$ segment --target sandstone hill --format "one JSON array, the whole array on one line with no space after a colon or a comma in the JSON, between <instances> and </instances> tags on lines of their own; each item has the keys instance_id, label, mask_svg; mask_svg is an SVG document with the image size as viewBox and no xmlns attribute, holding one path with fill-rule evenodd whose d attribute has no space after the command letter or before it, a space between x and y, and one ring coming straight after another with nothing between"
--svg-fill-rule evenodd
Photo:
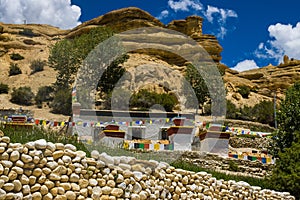
<instances>
[{"instance_id":1,"label":"sandstone hill","mask_svg":"<svg viewBox=\"0 0 300 200\"><path fill-rule=\"evenodd\" d=\"M275 90L278 97L282 99L284 90L296 81L300 79L300 61L285 59L284 63L278 66L268 66L257 69L239 73L230 69L222 64L222 60L221 53L223 49L214 35L204 34L205 30L202 30L202 18L197 16L190 16L185 19L173 21L166 25L162 23L148 13L137 8L123 8L125 9L116 10L86 22L70 30L62 30L48 25L26 24L6 24L0 23L0 82L8 84L10 88L10 92L13 87L30 86L35 94L39 87L51 84L55 82L56 74L52 68L46 66L44 71L30 75L30 63L34 60L39 59L47 61L49 54L50 47L58 41L65 38L73 38L87 32L92 28L96 26L105 26L110 27L117 32L121 32L142 27L159 27L177 31L190 37L193 39L206 50L216 64L225 70L224 81L227 92L227 98L232 100L236 104L240 106L245 105L254 105L259 101L265 99L269 100L273 98ZM181 58L171 53L156 50L146 51L140 50L129 53L129 60L122 65L129 71L134 71L135 67L142 65L160 64L172 70L176 78L178 73L182 75L186 65L185 61ZM46 106L40 109L35 106L23 107L23 109L32 109L36 118L63 120L68 118L65 116L54 115L50 113L50 109ZM0 94L0 108L19 108L19 105L12 104L9 100L11 94ZM22 70L22 74L14 76L9 76L8 73L10 63L17 63ZM238 86L245 85L251 88L251 93L247 99L241 97L238 91ZM144 88L160 91L166 90L159 84L151 85L141 80L140 85L145 84ZM10 58L12 53L17 53L23 56L23 60L15 61ZM165 76L167 79L163 81L171 85L177 82L171 77ZM172 40L166 35L159 35L166 41ZM164 68L162 71L158 71L157 74L169 73ZM148 81L151 82L151 76L148 76ZM174 41L171 45L177 45Z\"/></svg>"}]
</instances>

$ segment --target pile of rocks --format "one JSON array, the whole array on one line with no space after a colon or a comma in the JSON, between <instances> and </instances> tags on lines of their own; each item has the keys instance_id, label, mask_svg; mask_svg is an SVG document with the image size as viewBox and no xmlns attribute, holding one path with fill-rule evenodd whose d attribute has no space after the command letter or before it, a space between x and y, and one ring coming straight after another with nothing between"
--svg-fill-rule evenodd
<instances>
[{"instance_id":1,"label":"pile of rocks","mask_svg":"<svg viewBox=\"0 0 300 200\"><path fill-rule=\"evenodd\" d=\"M191 172L180 169L176 169L168 164L152 160L148 161L144 161L138 160L133 157L113 157L106 154L95 151L91 151L91 158L86 156L85 152L77 150L75 146L69 144L53 143L43 140L38 140L34 142L29 142L23 145L19 143L10 143L10 137L0 137L0 200L17 199L49 200L53 199L60 200L65 200L118 199L131 199L135 200L142 199L270 199L296 199L288 193L282 193L251 186L245 182L241 182L218 180L205 172Z\"/></svg>"},{"instance_id":2,"label":"pile of rocks","mask_svg":"<svg viewBox=\"0 0 300 200\"><path fill-rule=\"evenodd\" d=\"M228 157L222 157L216 154L205 153L193 151L188 151L190 152L184 152L184 154L180 157L183 161L191 163L203 168L210 169L214 169L215 171L219 171L224 172L222 171L233 172L237 172L236 175L249 176L249 177L262 178L268 176L270 176L274 167L274 164L268 163L270 164L264 164L258 160L254 161L246 160L241 160ZM237 166L233 170L230 166L231 163L235 163L233 164Z\"/></svg>"},{"instance_id":3,"label":"pile of rocks","mask_svg":"<svg viewBox=\"0 0 300 200\"><path fill-rule=\"evenodd\" d=\"M235 137L231 137L229 141L229 145L234 148L246 148L263 149L268 149L271 147L272 139L264 137L260 138L253 138L255 139L249 138Z\"/></svg>"}]
</instances>

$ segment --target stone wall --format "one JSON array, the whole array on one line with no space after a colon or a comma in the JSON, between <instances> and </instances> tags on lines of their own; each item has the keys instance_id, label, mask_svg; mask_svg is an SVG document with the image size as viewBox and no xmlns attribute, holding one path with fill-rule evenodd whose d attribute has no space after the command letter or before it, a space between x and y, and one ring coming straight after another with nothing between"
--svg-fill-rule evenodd
<instances>
[{"instance_id":1,"label":"stone wall","mask_svg":"<svg viewBox=\"0 0 300 200\"><path fill-rule=\"evenodd\" d=\"M247 176L251 177L262 178L266 176L270 176L272 170L274 166L273 164L264 164L259 161L240 160L232 158L226 157L221 157L217 155L213 154L207 154L198 152L194 152L190 151L192 152L186 152L182 155L181 159L187 162L192 163L203 168L212 169L216 171L219 171L238 175ZM235 165L236 167L232 167L229 165Z\"/></svg>"},{"instance_id":2,"label":"stone wall","mask_svg":"<svg viewBox=\"0 0 300 200\"><path fill-rule=\"evenodd\" d=\"M10 143L10 137L2 136L0 140L0 200L16 199L51 200L51 199L62 200L123 199L131 199L135 200L144 199L255 199L296 199L288 193L282 193L251 186L247 183L241 182L218 180L205 172L200 172L196 173L174 168L165 163L152 160L148 161L144 161L138 160L132 157L113 157L106 154L95 151L91 151L91 158L87 157L85 152L77 150L75 146L68 144L55 143L48 142L42 139L33 142L29 142L24 145L17 143Z\"/></svg>"},{"instance_id":3,"label":"stone wall","mask_svg":"<svg viewBox=\"0 0 300 200\"><path fill-rule=\"evenodd\" d=\"M261 150L262 149L269 149L271 145L272 139L268 138L253 138L255 139L249 138L231 137L229 141L229 145L234 148L252 148Z\"/></svg>"}]
</instances>

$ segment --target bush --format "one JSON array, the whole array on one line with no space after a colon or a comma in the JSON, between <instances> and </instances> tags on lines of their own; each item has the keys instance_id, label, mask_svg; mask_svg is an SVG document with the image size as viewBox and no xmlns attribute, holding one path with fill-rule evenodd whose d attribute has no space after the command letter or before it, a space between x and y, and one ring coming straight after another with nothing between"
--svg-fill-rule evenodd
<instances>
[{"instance_id":1,"label":"bush","mask_svg":"<svg viewBox=\"0 0 300 200\"><path fill-rule=\"evenodd\" d=\"M72 102L71 89L62 89L57 91L56 90L54 98L51 104L52 110L52 112L56 114L71 115L72 111Z\"/></svg>"},{"instance_id":2,"label":"bush","mask_svg":"<svg viewBox=\"0 0 300 200\"><path fill-rule=\"evenodd\" d=\"M298 199L300 198L300 161L299 163L300 157L300 144L299 142L297 143L293 143L291 147L290 148L286 148L284 153L279 153L279 158L276 162L275 168L272 173L271 181L274 185L277 190L282 191L288 191Z\"/></svg>"},{"instance_id":3,"label":"bush","mask_svg":"<svg viewBox=\"0 0 300 200\"><path fill-rule=\"evenodd\" d=\"M262 101L258 104L255 105L252 109L251 114L254 118L254 122L255 121L265 124L269 124L269 125L274 127L274 120L275 122L274 115L274 105L272 101L264 101L266 100Z\"/></svg>"},{"instance_id":4,"label":"bush","mask_svg":"<svg viewBox=\"0 0 300 200\"><path fill-rule=\"evenodd\" d=\"M8 94L9 88L7 84L0 83L0 94Z\"/></svg>"},{"instance_id":5,"label":"bush","mask_svg":"<svg viewBox=\"0 0 300 200\"><path fill-rule=\"evenodd\" d=\"M18 53L12 53L11 55L10 53L10 58L15 61L21 60L25 58L24 57Z\"/></svg>"},{"instance_id":6,"label":"bush","mask_svg":"<svg viewBox=\"0 0 300 200\"><path fill-rule=\"evenodd\" d=\"M278 129L275 133L273 138L274 142L271 150L274 156L279 158L276 162L275 168L272 174L271 181L274 185L277 190L285 191L289 192L297 198L295 199L300 199L300 161L300 118L300 82L297 82L291 87L286 91L285 98L280 104L278 115Z\"/></svg>"},{"instance_id":7,"label":"bush","mask_svg":"<svg viewBox=\"0 0 300 200\"><path fill-rule=\"evenodd\" d=\"M14 76L15 75L22 74L22 72L18 65L19 64L13 63L10 64L9 72L9 76Z\"/></svg>"},{"instance_id":8,"label":"bush","mask_svg":"<svg viewBox=\"0 0 300 200\"><path fill-rule=\"evenodd\" d=\"M226 114L226 118L231 119L237 119L238 117L239 109L236 108L235 104L234 104L229 100L227 100L227 107Z\"/></svg>"},{"instance_id":9,"label":"bush","mask_svg":"<svg viewBox=\"0 0 300 200\"><path fill-rule=\"evenodd\" d=\"M233 103L228 100L227 103L227 109L226 118L253 121L259 122L265 124L269 124L270 126L274 126L274 107L273 102L264 100L252 107L245 106L241 108L238 109Z\"/></svg>"},{"instance_id":10,"label":"bush","mask_svg":"<svg viewBox=\"0 0 300 200\"><path fill-rule=\"evenodd\" d=\"M33 32L32 29L25 28L21 31L19 31L19 34L22 35L26 36L31 37L39 36L39 34Z\"/></svg>"},{"instance_id":11,"label":"bush","mask_svg":"<svg viewBox=\"0 0 300 200\"><path fill-rule=\"evenodd\" d=\"M25 86L23 87L19 87L18 89L14 88L13 87L13 91L11 95L11 100L9 100L13 103L19 104L20 105L24 105L29 106L27 105L32 105L32 101L34 97L34 96L33 92L32 92L30 87Z\"/></svg>"},{"instance_id":12,"label":"bush","mask_svg":"<svg viewBox=\"0 0 300 200\"><path fill-rule=\"evenodd\" d=\"M240 93L243 98L248 98L248 97L250 93L250 88L248 86L242 85L244 86L239 86L238 92Z\"/></svg>"},{"instance_id":13,"label":"bush","mask_svg":"<svg viewBox=\"0 0 300 200\"><path fill-rule=\"evenodd\" d=\"M139 109L137 110L149 110L153 105L158 104L164 107L164 108L167 112L171 112L175 106L178 102L176 97L174 95L163 93L164 94L159 94L154 92L150 92L144 89L132 95L131 99L130 100L130 107L133 108L135 107Z\"/></svg>"},{"instance_id":14,"label":"bush","mask_svg":"<svg viewBox=\"0 0 300 200\"><path fill-rule=\"evenodd\" d=\"M33 74L37 72L43 71L44 70L44 66L46 65L45 61L43 61L39 59L35 60L33 60L30 65L30 66L31 71L32 69L31 74Z\"/></svg>"},{"instance_id":15,"label":"bush","mask_svg":"<svg viewBox=\"0 0 300 200\"><path fill-rule=\"evenodd\" d=\"M237 172L238 170L238 164L237 163L233 161L229 161L228 165L229 163L229 170L232 171Z\"/></svg>"},{"instance_id":16,"label":"bush","mask_svg":"<svg viewBox=\"0 0 300 200\"><path fill-rule=\"evenodd\" d=\"M35 97L35 102L40 108L42 103L43 102L49 102L53 100L52 93L54 92L53 87L49 86L44 86L39 88L37 93Z\"/></svg>"},{"instance_id":17,"label":"bush","mask_svg":"<svg viewBox=\"0 0 300 200\"><path fill-rule=\"evenodd\" d=\"M285 149L291 147L293 142L300 143L300 87L300 82L297 82L291 87L286 91L285 98L283 101L281 101L279 109L277 113L278 129L275 133L273 138L275 142L272 149L274 156L277 156L279 152L285 152Z\"/></svg>"}]
</instances>

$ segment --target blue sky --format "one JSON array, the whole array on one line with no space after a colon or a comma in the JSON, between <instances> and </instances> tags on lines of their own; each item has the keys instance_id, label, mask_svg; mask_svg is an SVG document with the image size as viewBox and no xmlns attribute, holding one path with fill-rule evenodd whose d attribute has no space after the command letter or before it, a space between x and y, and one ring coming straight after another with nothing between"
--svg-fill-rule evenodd
<instances>
[{"instance_id":1,"label":"blue sky","mask_svg":"<svg viewBox=\"0 0 300 200\"><path fill-rule=\"evenodd\" d=\"M159 19L166 24L175 19L183 19L190 15L198 15L204 18L203 29L203 33L216 35L223 48L222 56L223 58L221 62L240 71L247 69L255 68L265 66L270 63L276 65L281 62L283 55L286 54L291 58L300 59L300 22L299 1L293 0L277 1L279 0L252 0L250 1L226 0L120 0L104 1L100 0L47 0L42 1L38 0L0 0L0 21L8 23L23 23L25 19L29 23L37 23L50 24L65 29L69 29L83 22L94 18L116 9L132 6L138 7L148 12Z\"/></svg>"}]
</instances>

